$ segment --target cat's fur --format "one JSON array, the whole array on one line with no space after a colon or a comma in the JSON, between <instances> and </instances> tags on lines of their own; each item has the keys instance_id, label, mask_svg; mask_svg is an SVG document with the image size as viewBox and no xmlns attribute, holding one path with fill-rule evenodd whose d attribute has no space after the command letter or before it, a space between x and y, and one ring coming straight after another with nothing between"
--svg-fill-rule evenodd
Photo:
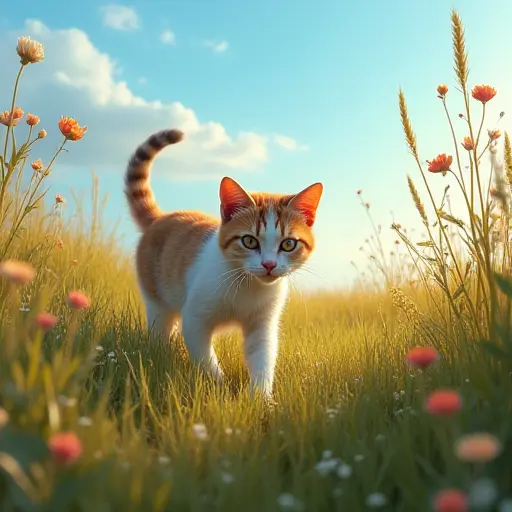
<instances>
[{"instance_id":1,"label":"cat's fur","mask_svg":"<svg viewBox=\"0 0 512 512\"><path fill-rule=\"evenodd\" d=\"M148 327L155 326L167 339L180 319L182 334L192 360L206 366L219 380L223 376L212 345L212 335L220 328L232 324L239 326L244 334L244 350L251 377L251 390L260 389L268 398L271 394L278 348L278 323L288 292L288 276L308 259L314 248L313 224L323 188L319 182L294 195L283 195L263 193L248 193L235 181L226 177L220 183L221 220L197 211L162 212L156 204L149 182L150 167L153 159L160 150L183 139L183 133L177 130L164 130L149 137L135 152L129 162L125 178L125 192L133 218L143 232L136 251L137 277L146 306Z\"/></svg>"}]
</instances>

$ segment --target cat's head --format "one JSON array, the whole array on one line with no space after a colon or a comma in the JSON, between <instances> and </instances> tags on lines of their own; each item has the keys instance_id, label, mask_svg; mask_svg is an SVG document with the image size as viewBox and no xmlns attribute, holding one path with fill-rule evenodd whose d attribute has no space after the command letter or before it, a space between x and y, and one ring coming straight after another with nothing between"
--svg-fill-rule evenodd
<instances>
[{"instance_id":1,"label":"cat's head","mask_svg":"<svg viewBox=\"0 0 512 512\"><path fill-rule=\"evenodd\" d=\"M282 277L288 275L306 262L314 249L315 241L312 228L323 189L322 183L315 183L295 195L283 195L263 193L249 193L233 179L226 177L220 183L220 207L222 223L219 234L219 244L226 259L235 267L241 268L264 283L270 284Z\"/></svg>"}]
</instances>

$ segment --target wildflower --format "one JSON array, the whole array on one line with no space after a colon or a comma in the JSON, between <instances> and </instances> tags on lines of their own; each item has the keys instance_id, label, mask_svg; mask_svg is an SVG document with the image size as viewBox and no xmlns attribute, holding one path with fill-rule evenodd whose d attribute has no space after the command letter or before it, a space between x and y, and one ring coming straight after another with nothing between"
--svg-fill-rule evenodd
<instances>
[{"instance_id":1,"label":"wildflower","mask_svg":"<svg viewBox=\"0 0 512 512\"><path fill-rule=\"evenodd\" d=\"M27 125L31 126L35 126L36 125L40 122L40 118L34 114L28 113L26 117L26 121Z\"/></svg>"},{"instance_id":2,"label":"wildflower","mask_svg":"<svg viewBox=\"0 0 512 512\"><path fill-rule=\"evenodd\" d=\"M34 280L36 274L34 268L29 264L24 262L12 260L6 260L0 263L0 276L3 276L13 284L18 285L25 285Z\"/></svg>"},{"instance_id":3,"label":"wildflower","mask_svg":"<svg viewBox=\"0 0 512 512\"><path fill-rule=\"evenodd\" d=\"M26 65L32 63L37 63L44 59L44 48L42 44L36 41L31 39L30 37L25 36L18 38L18 41L16 50L21 59L21 64Z\"/></svg>"},{"instance_id":4,"label":"wildflower","mask_svg":"<svg viewBox=\"0 0 512 512\"><path fill-rule=\"evenodd\" d=\"M304 506L302 502L297 498L290 493L282 493L277 500L278 504L282 509L289 510L293 510L299 512L304 510Z\"/></svg>"},{"instance_id":5,"label":"wildflower","mask_svg":"<svg viewBox=\"0 0 512 512\"><path fill-rule=\"evenodd\" d=\"M58 323L58 318L54 315L50 313L44 312L40 312L42 313L37 314L35 320L36 325L40 328L45 332L54 327Z\"/></svg>"},{"instance_id":6,"label":"wildflower","mask_svg":"<svg viewBox=\"0 0 512 512\"><path fill-rule=\"evenodd\" d=\"M40 159L37 160L31 163L31 165L32 169L36 172L40 172L43 168L44 166L42 161Z\"/></svg>"},{"instance_id":7,"label":"wildflower","mask_svg":"<svg viewBox=\"0 0 512 512\"><path fill-rule=\"evenodd\" d=\"M208 434L206 426L203 424L195 424L192 426L192 430L196 438L203 441L208 439Z\"/></svg>"},{"instance_id":8,"label":"wildflower","mask_svg":"<svg viewBox=\"0 0 512 512\"><path fill-rule=\"evenodd\" d=\"M487 433L475 433L473 434L465 435L458 440L455 446L455 455L461 460L467 462L488 462L494 459L500 454L502 447L500 442L494 435Z\"/></svg>"},{"instance_id":9,"label":"wildflower","mask_svg":"<svg viewBox=\"0 0 512 512\"><path fill-rule=\"evenodd\" d=\"M93 423L91 418L86 416L82 416L77 420L78 425L85 427L89 427L92 426Z\"/></svg>"},{"instance_id":10,"label":"wildflower","mask_svg":"<svg viewBox=\"0 0 512 512\"><path fill-rule=\"evenodd\" d=\"M453 159L451 155L447 155L444 153L440 154L431 161L427 160L428 166L428 170L433 173L437 173L441 172L444 176L450 169Z\"/></svg>"},{"instance_id":11,"label":"wildflower","mask_svg":"<svg viewBox=\"0 0 512 512\"><path fill-rule=\"evenodd\" d=\"M58 125L61 132L67 140L76 141L82 139L87 130L87 127L80 127L79 123L73 118L61 116Z\"/></svg>"},{"instance_id":12,"label":"wildflower","mask_svg":"<svg viewBox=\"0 0 512 512\"><path fill-rule=\"evenodd\" d=\"M439 359L438 352L432 347L415 347L407 353L406 359L408 363L414 366L424 369L428 367L437 360Z\"/></svg>"},{"instance_id":13,"label":"wildflower","mask_svg":"<svg viewBox=\"0 0 512 512\"><path fill-rule=\"evenodd\" d=\"M10 111L4 111L0 116L0 124L7 126L15 126L19 123L22 118L24 114L23 110L19 107L15 107L12 113L12 117Z\"/></svg>"},{"instance_id":14,"label":"wildflower","mask_svg":"<svg viewBox=\"0 0 512 512\"><path fill-rule=\"evenodd\" d=\"M475 85L472 90L472 94L473 98L483 103L484 104L493 99L497 92L495 88L489 85Z\"/></svg>"},{"instance_id":15,"label":"wildflower","mask_svg":"<svg viewBox=\"0 0 512 512\"><path fill-rule=\"evenodd\" d=\"M64 201L63 197L61 195L57 194L55 197L55 202L56 204L63 203Z\"/></svg>"},{"instance_id":16,"label":"wildflower","mask_svg":"<svg viewBox=\"0 0 512 512\"><path fill-rule=\"evenodd\" d=\"M480 509L489 509L498 497L498 491L496 483L490 477L484 477L478 479L472 483L469 493L469 500L471 505Z\"/></svg>"},{"instance_id":17,"label":"wildflower","mask_svg":"<svg viewBox=\"0 0 512 512\"><path fill-rule=\"evenodd\" d=\"M365 206L368 210L370 208L370 204L371 203L367 202L366 201Z\"/></svg>"},{"instance_id":18,"label":"wildflower","mask_svg":"<svg viewBox=\"0 0 512 512\"><path fill-rule=\"evenodd\" d=\"M77 259L73 259L72 261L71 259L71 263L72 265L76 265L78 264L78 260Z\"/></svg>"},{"instance_id":19,"label":"wildflower","mask_svg":"<svg viewBox=\"0 0 512 512\"><path fill-rule=\"evenodd\" d=\"M356 192L357 195L361 195L362 193L362 189L358 189Z\"/></svg>"},{"instance_id":20,"label":"wildflower","mask_svg":"<svg viewBox=\"0 0 512 512\"><path fill-rule=\"evenodd\" d=\"M468 499L466 494L457 489L452 488L448 488L438 492L434 498L434 512L467 512L469 509Z\"/></svg>"},{"instance_id":21,"label":"wildflower","mask_svg":"<svg viewBox=\"0 0 512 512\"><path fill-rule=\"evenodd\" d=\"M352 467L349 465L345 463L340 463L336 471L337 476L342 479L347 479L348 477L349 479L352 474Z\"/></svg>"},{"instance_id":22,"label":"wildflower","mask_svg":"<svg viewBox=\"0 0 512 512\"><path fill-rule=\"evenodd\" d=\"M0 408L0 429L2 428L8 423L9 419L9 415L6 410L1 407Z\"/></svg>"},{"instance_id":23,"label":"wildflower","mask_svg":"<svg viewBox=\"0 0 512 512\"><path fill-rule=\"evenodd\" d=\"M168 457L163 455L158 457L158 462L162 465L168 465L171 461L172 460Z\"/></svg>"},{"instance_id":24,"label":"wildflower","mask_svg":"<svg viewBox=\"0 0 512 512\"><path fill-rule=\"evenodd\" d=\"M56 243L56 247L59 249L63 249L64 248L64 244L62 240L59 239Z\"/></svg>"},{"instance_id":25,"label":"wildflower","mask_svg":"<svg viewBox=\"0 0 512 512\"><path fill-rule=\"evenodd\" d=\"M222 472L221 477L222 481L226 484L230 484L234 482L234 476L230 473L226 472Z\"/></svg>"},{"instance_id":26,"label":"wildflower","mask_svg":"<svg viewBox=\"0 0 512 512\"><path fill-rule=\"evenodd\" d=\"M368 495L365 501L366 505L371 508L379 508L386 505L387 501L386 497L384 494L380 493L373 493L369 495Z\"/></svg>"},{"instance_id":27,"label":"wildflower","mask_svg":"<svg viewBox=\"0 0 512 512\"><path fill-rule=\"evenodd\" d=\"M470 151L474 149L474 144L471 138L466 136L461 144L466 150Z\"/></svg>"},{"instance_id":28,"label":"wildflower","mask_svg":"<svg viewBox=\"0 0 512 512\"><path fill-rule=\"evenodd\" d=\"M491 141L497 140L501 135L501 132L498 130L497 129L493 130L488 129L488 134Z\"/></svg>"},{"instance_id":29,"label":"wildflower","mask_svg":"<svg viewBox=\"0 0 512 512\"><path fill-rule=\"evenodd\" d=\"M458 412L462 406L462 401L460 396L457 392L449 390L438 390L433 392L427 397L426 404L426 409L430 414L438 416L450 416Z\"/></svg>"},{"instance_id":30,"label":"wildflower","mask_svg":"<svg viewBox=\"0 0 512 512\"><path fill-rule=\"evenodd\" d=\"M70 308L75 309L87 309L90 305L90 301L88 297L83 293L79 291L71 291L67 297L67 303Z\"/></svg>"},{"instance_id":31,"label":"wildflower","mask_svg":"<svg viewBox=\"0 0 512 512\"><path fill-rule=\"evenodd\" d=\"M82 453L82 444L76 433L69 431L71 432L63 432L52 435L48 444L53 460L58 463L71 464L78 460Z\"/></svg>"},{"instance_id":32,"label":"wildflower","mask_svg":"<svg viewBox=\"0 0 512 512\"><path fill-rule=\"evenodd\" d=\"M46 130L43 129L38 132L38 138L41 139L45 138L47 135L47 134Z\"/></svg>"},{"instance_id":33,"label":"wildflower","mask_svg":"<svg viewBox=\"0 0 512 512\"><path fill-rule=\"evenodd\" d=\"M437 87L437 91L439 95L439 96L443 97L447 94L448 90L448 86L446 84L442 84Z\"/></svg>"}]
</instances>

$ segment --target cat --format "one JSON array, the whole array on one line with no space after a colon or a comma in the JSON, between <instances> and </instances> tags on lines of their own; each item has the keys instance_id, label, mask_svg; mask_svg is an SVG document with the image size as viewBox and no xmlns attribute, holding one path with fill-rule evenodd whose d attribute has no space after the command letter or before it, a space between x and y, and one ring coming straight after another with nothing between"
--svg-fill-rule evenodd
<instances>
[{"instance_id":1,"label":"cat","mask_svg":"<svg viewBox=\"0 0 512 512\"><path fill-rule=\"evenodd\" d=\"M223 374L212 345L212 337L219 329L233 324L241 328L244 339L244 353L250 376L250 393L261 391L265 398L271 398L278 347L279 320L288 295L288 277L308 260L316 245L312 229L323 190L322 183L316 183L293 195L248 192L232 178L224 177L220 184L220 219L197 211L180 211L165 213L157 206L150 184L150 169L154 158L166 146L178 143L185 137L182 131L171 129L153 134L139 146L129 160L125 177L125 193L132 217L142 232L136 251L136 267L139 286L145 303L148 328L155 328L168 340L180 320L182 335L192 361L209 370L215 379L222 382Z\"/></svg>"}]
</instances>

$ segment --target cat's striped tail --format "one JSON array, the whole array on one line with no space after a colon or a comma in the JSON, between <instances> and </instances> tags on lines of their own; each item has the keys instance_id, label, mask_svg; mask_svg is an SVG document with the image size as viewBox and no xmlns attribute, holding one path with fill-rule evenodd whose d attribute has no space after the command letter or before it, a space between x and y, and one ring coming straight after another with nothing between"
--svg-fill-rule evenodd
<instances>
[{"instance_id":1,"label":"cat's striped tail","mask_svg":"<svg viewBox=\"0 0 512 512\"><path fill-rule=\"evenodd\" d=\"M153 221L162 215L162 213L155 200L150 184L150 173L152 161L159 152L168 145L175 144L181 141L184 136L183 132L173 129L161 131L152 135L143 143L138 147L130 159L127 168L125 178L125 193L133 219L143 231L149 227Z\"/></svg>"}]
</instances>

